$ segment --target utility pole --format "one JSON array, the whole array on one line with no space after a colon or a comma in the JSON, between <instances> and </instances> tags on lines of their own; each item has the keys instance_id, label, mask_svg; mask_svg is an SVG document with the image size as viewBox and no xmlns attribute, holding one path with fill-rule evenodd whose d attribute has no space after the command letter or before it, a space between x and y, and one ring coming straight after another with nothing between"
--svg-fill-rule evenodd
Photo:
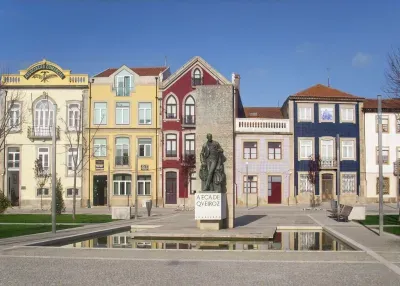
<instances>
[{"instance_id":1,"label":"utility pole","mask_svg":"<svg viewBox=\"0 0 400 286\"><path fill-rule=\"evenodd\" d=\"M340 138L338 133L336 136L336 155L337 173L336 180L337 198L337 219L339 222L340 210L340 190L341 192L340 183Z\"/></svg>"},{"instance_id":2,"label":"utility pole","mask_svg":"<svg viewBox=\"0 0 400 286\"><path fill-rule=\"evenodd\" d=\"M246 188L246 208L248 208L248 201L249 187L249 183L248 168L248 161L246 161L246 183L247 181Z\"/></svg>"},{"instance_id":3,"label":"utility pole","mask_svg":"<svg viewBox=\"0 0 400 286\"><path fill-rule=\"evenodd\" d=\"M57 177L56 170L56 149L57 117L57 104L54 104L54 116L53 121L52 148L52 232L56 234L56 182L56 175Z\"/></svg>"},{"instance_id":4,"label":"utility pole","mask_svg":"<svg viewBox=\"0 0 400 286\"><path fill-rule=\"evenodd\" d=\"M135 188L134 186L135 194L135 220L138 220L138 154L136 150L135 163Z\"/></svg>"},{"instance_id":5,"label":"utility pole","mask_svg":"<svg viewBox=\"0 0 400 286\"><path fill-rule=\"evenodd\" d=\"M379 173L379 235L381 236L383 233L383 168L382 147L382 110L381 95L378 95L378 147L378 151Z\"/></svg>"}]
</instances>

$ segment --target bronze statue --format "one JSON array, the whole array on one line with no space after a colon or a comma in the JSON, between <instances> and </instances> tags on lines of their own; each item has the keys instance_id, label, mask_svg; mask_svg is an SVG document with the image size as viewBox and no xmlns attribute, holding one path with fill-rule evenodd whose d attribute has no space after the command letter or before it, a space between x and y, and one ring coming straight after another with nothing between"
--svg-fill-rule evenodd
<instances>
[{"instance_id":1,"label":"bronze statue","mask_svg":"<svg viewBox=\"0 0 400 286\"><path fill-rule=\"evenodd\" d=\"M223 192L222 186L225 181L225 176L223 163L225 162L225 158L223 152L223 150L218 142L212 139L212 134L208 133L207 136L207 142L203 144L203 146L200 155L201 167L199 175L203 183L203 187L202 191L207 192Z\"/></svg>"}]
</instances>

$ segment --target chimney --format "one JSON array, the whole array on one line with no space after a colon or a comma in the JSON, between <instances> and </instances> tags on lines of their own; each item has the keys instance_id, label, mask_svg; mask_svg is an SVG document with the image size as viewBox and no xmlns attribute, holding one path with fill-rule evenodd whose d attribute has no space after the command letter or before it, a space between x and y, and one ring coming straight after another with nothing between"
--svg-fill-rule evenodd
<instances>
[{"instance_id":1,"label":"chimney","mask_svg":"<svg viewBox=\"0 0 400 286\"><path fill-rule=\"evenodd\" d=\"M235 73L232 73L232 83L236 89L240 90L240 75Z\"/></svg>"}]
</instances>

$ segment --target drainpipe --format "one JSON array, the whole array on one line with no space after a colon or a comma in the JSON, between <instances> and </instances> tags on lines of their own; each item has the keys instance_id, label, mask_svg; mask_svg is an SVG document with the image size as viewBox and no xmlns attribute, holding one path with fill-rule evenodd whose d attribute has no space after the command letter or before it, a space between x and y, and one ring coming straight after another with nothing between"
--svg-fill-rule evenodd
<instances>
[{"instance_id":1,"label":"drainpipe","mask_svg":"<svg viewBox=\"0 0 400 286\"><path fill-rule=\"evenodd\" d=\"M158 77L155 77L156 84L155 87L156 87L155 98L156 112L155 110L156 119L155 117L156 143L156 176L155 174L156 198L155 206L157 209L158 205L158 162L158 155L159 157L158 150L158 140L159 136L158 127Z\"/></svg>"},{"instance_id":2,"label":"drainpipe","mask_svg":"<svg viewBox=\"0 0 400 286\"><path fill-rule=\"evenodd\" d=\"M94 79L90 79L89 84L89 105L88 103L89 111L89 117L88 124L89 128L88 132L89 134L89 141L88 152L89 156L88 169L89 169L88 176L88 194L89 194L87 203L87 207L90 208L91 208L91 189L90 191L91 185L91 138L91 112L92 106L91 104L92 96L91 94L92 84L94 81Z\"/></svg>"},{"instance_id":3,"label":"drainpipe","mask_svg":"<svg viewBox=\"0 0 400 286\"><path fill-rule=\"evenodd\" d=\"M6 160L6 136L5 131L6 125L7 107L7 95L8 91L6 90L5 89L4 104L3 125L4 130L3 131L3 141L4 139L3 148L3 154L4 158L3 167L3 194L5 194L6 186L6 165L7 167ZM7 191L7 198L8 196L8 189Z\"/></svg>"}]
</instances>

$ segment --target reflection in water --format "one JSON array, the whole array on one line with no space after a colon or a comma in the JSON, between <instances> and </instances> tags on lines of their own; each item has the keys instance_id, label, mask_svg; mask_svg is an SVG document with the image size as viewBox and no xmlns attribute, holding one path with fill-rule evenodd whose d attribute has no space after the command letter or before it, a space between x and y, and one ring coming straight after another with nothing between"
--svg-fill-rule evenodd
<instances>
[{"instance_id":1,"label":"reflection in water","mask_svg":"<svg viewBox=\"0 0 400 286\"><path fill-rule=\"evenodd\" d=\"M115 234L108 236L95 238L88 240L67 245L62 245L62 247L85 248L124 248L147 249L183 249L188 250L192 249L201 250L264 250L309 251L336 251L353 250L352 248L328 234L322 231L303 231L299 232L289 231L276 232L272 240L264 241L218 241L166 240L148 240L133 238L130 231L122 233Z\"/></svg>"}]
</instances>

